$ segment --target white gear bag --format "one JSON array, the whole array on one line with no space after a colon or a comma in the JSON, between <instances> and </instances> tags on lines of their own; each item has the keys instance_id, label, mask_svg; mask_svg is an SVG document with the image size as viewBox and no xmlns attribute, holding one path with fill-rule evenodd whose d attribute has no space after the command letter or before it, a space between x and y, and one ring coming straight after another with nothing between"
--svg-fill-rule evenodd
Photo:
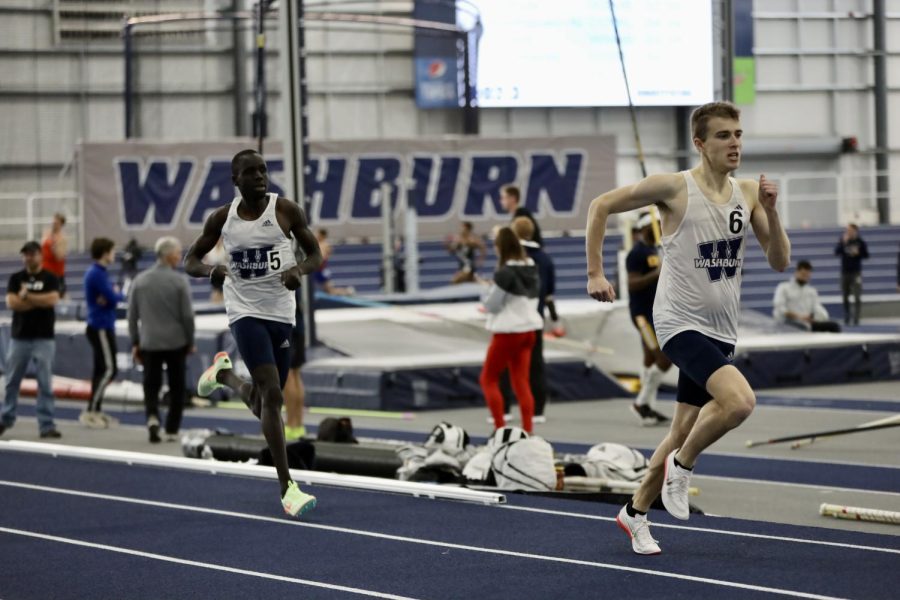
<instances>
[{"instance_id":1,"label":"white gear bag","mask_svg":"<svg viewBox=\"0 0 900 600\"><path fill-rule=\"evenodd\" d=\"M555 491L557 480L553 449L549 443L538 437L529 437L502 444L495 450L491 462L491 466L499 489L527 491Z\"/></svg>"},{"instance_id":2,"label":"white gear bag","mask_svg":"<svg viewBox=\"0 0 900 600\"><path fill-rule=\"evenodd\" d=\"M594 446L589 450L584 460L581 464L585 471L587 477L633 482L641 480L646 473L650 463L645 456L636 450L621 444L613 443L602 443Z\"/></svg>"}]
</instances>

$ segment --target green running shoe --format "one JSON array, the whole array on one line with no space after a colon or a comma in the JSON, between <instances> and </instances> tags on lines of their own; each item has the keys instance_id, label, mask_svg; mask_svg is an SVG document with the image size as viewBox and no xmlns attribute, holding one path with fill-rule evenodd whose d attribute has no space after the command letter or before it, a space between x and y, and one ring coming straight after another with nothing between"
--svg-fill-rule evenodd
<instances>
[{"instance_id":1,"label":"green running shoe","mask_svg":"<svg viewBox=\"0 0 900 600\"><path fill-rule=\"evenodd\" d=\"M317 501L315 497L301 491L295 482L291 481L286 492L282 498L282 504L286 514L293 517L302 515L316 507Z\"/></svg>"},{"instance_id":2,"label":"green running shoe","mask_svg":"<svg viewBox=\"0 0 900 600\"><path fill-rule=\"evenodd\" d=\"M216 379L218 372L224 369L232 369L232 364L227 352L220 352L215 355L213 365L206 370L201 376L197 385L197 394L201 397L208 397L216 390L225 387L223 384L219 383Z\"/></svg>"},{"instance_id":3,"label":"green running shoe","mask_svg":"<svg viewBox=\"0 0 900 600\"><path fill-rule=\"evenodd\" d=\"M285 440L296 440L305 437L307 432L305 426L292 427L285 425Z\"/></svg>"}]
</instances>

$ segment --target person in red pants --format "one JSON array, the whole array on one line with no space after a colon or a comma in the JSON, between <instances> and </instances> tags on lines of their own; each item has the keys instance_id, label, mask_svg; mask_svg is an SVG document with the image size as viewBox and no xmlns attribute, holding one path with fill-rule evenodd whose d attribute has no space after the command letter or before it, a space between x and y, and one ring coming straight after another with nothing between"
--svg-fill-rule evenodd
<instances>
[{"instance_id":1,"label":"person in red pants","mask_svg":"<svg viewBox=\"0 0 900 600\"><path fill-rule=\"evenodd\" d=\"M493 417L495 428L505 427L503 399L500 388L500 376L508 367L512 387L519 402L523 429L531 434L534 402L529 381L529 373L531 354L535 341L535 331L542 328L542 321L537 309L540 288L537 268L533 260L527 256L515 233L507 226L498 230L495 240L495 246L498 257L498 266L491 284L482 301L487 312L486 328L493 333L480 378L480 383L488 406Z\"/></svg>"}]
</instances>

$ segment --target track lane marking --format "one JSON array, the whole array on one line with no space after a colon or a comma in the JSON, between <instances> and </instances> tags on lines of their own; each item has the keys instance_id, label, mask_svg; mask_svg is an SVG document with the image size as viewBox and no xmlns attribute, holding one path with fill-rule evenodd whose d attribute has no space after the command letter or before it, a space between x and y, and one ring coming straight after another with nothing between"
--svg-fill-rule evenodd
<instances>
[{"instance_id":1,"label":"track lane marking","mask_svg":"<svg viewBox=\"0 0 900 600\"><path fill-rule=\"evenodd\" d=\"M0 533L50 541L144 558L181 565L261 578L265 579L345 592L371 597L395 600L416 600L410 597L395 595L341 585L291 577L256 571L207 563L116 546L109 545L30 531L4 527L0 527Z\"/></svg>"},{"instance_id":2,"label":"track lane marking","mask_svg":"<svg viewBox=\"0 0 900 600\"><path fill-rule=\"evenodd\" d=\"M284 518L279 518L149 500L29 484L0 480L0 485L23 489L140 505L272 523L406 543L443 548L448 548L494 555L528 559L642 574L733 588L818 600L846 600L839 597L816 594L731 581L714 579L671 572L606 563L476 546L381 533L344 527L288 520ZM7 529L0 527L0 532Z\"/></svg>"},{"instance_id":3,"label":"track lane marking","mask_svg":"<svg viewBox=\"0 0 900 600\"><path fill-rule=\"evenodd\" d=\"M856 550L879 552L894 554L900 554L900 549L888 548L810 539L735 531L653 522L653 527L685 530L698 532L737 536L786 542L819 545ZM616 518L590 514L509 505L501 505L499 508L529 512L594 520L614 522Z\"/></svg>"}]
</instances>

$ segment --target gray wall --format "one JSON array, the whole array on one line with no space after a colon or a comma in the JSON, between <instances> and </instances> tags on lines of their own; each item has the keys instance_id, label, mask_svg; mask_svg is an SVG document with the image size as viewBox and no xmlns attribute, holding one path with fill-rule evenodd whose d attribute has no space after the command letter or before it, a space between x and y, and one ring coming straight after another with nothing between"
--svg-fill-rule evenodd
<instances>
[{"instance_id":1,"label":"gray wall","mask_svg":"<svg viewBox=\"0 0 900 600\"><path fill-rule=\"evenodd\" d=\"M747 159L740 175L756 176L761 170L780 178L789 173L819 171L826 180L791 179L786 184L798 199L806 192L855 192L862 209L874 204L870 190L874 161L868 153L874 145L871 50L870 0L755 0L754 9L758 88L755 105L742 107L746 133L753 138L783 138L856 135L860 141L861 154L833 159ZM0 7L0 124L0 193L75 189L75 177L69 168L76 140L119 140L123 135L123 65L121 40L115 37L116 20L101 25L109 37L78 38L71 32L85 26L53 10L66 0L9 0ZM361 28L312 22L308 33L311 136L317 139L424 137L461 132L461 118L454 110L418 111L413 98L412 35L400 29L375 32ZM209 30L138 39L136 70L138 76L137 131L142 137L156 139L212 139L234 136L238 118L248 127L252 96L236 106L231 32ZM640 177L628 112L622 108L551 109L493 109L481 111L481 130L485 135L544 136L609 132L617 136L619 152L617 171L620 183ZM676 109L638 108L640 131L650 173L676 168ZM900 89L900 0L888 0L890 109L898 105ZM281 118L276 24L270 23L268 76L270 131L277 135ZM132 0L131 6L150 6L159 10L228 8L232 0ZM891 170L900 165L900 116L890 111ZM371 6L387 15L409 15L412 1L371 2ZM893 221L900 223L900 178L891 193ZM245 91L251 88L253 71L252 52L244 57ZM252 33L246 30L239 37L244 48L252 49ZM798 224L808 217L799 207L792 214ZM834 173L844 174L843 183L835 184ZM6 211L17 210L7 200ZM100 0L80 4L104 5ZM713 0L717 11L723 0Z\"/></svg>"}]
</instances>

